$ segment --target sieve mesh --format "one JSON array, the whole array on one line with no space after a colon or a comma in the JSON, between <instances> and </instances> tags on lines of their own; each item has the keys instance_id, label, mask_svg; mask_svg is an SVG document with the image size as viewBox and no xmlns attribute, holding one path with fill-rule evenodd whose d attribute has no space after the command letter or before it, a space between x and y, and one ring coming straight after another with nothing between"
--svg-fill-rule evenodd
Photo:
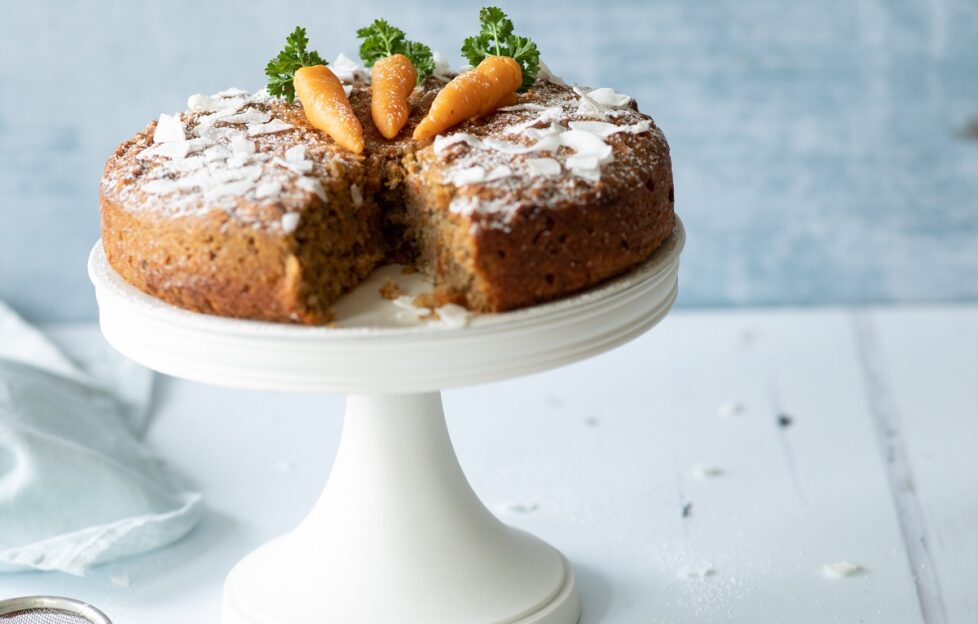
<instances>
[{"instance_id":1,"label":"sieve mesh","mask_svg":"<svg viewBox=\"0 0 978 624\"><path fill-rule=\"evenodd\" d=\"M0 616L0 623L5 624L92 624L92 621L80 615L60 609L42 608L36 609L27 609L14 612Z\"/></svg>"}]
</instances>

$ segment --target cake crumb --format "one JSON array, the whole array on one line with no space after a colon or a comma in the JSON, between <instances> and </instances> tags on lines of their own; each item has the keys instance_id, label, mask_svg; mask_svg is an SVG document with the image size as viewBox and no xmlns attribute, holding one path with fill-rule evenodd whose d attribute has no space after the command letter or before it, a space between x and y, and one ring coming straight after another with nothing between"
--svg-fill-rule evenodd
<instances>
[{"instance_id":1,"label":"cake crumb","mask_svg":"<svg viewBox=\"0 0 978 624\"><path fill-rule=\"evenodd\" d=\"M401 268L401 275L411 275L419 272L415 266L410 265L406 265Z\"/></svg>"},{"instance_id":2,"label":"cake crumb","mask_svg":"<svg viewBox=\"0 0 978 624\"><path fill-rule=\"evenodd\" d=\"M403 295L403 292L398 284L394 280L387 278L383 285L379 289L380 295L385 299L390 300L394 300Z\"/></svg>"}]
</instances>

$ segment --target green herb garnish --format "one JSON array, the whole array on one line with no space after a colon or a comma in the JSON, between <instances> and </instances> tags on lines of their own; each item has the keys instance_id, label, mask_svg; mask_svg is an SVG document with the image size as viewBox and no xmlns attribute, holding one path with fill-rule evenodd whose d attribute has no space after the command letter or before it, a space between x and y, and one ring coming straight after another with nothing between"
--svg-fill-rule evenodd
<instances>
[{"instance_id":1,"label":"green herb garnish","mask_svg":"<svg viewBox=\"0 0 978 624\"><path fill-rule=\"evenodd\" d=\"M316 51L306 51L308 41L305 28L297 27L288 37L286 46L276 57L269 61L265 69L265 74L270 78L267 87L270 94L274 96L284 97L290 103L294 102L295 94L293 79L296 71L302 67L318 65L328 65Z\"/></svg>"},{"instance_id":2,"label":"green herb garnish","mask_svg":"<svg viewBox=\"0 0 978 624\"><path fill-rule=\"evenodd\" d=\"M357 37L363 39L359 52L360 57L366 67L372 67L375 62L383 58L397 54L402 54L408 58L414 66L417 73L419 82L434 72L434 61L430 48L423 43L406 40L404 32L382 19L377 19L369 26L357 30Z\"/></svg>"},{"instance_id":3,"label":"green herb garnish","mask_svg":"<svg viewBox=\"0 0 978 624\"><path fill-rule=\"evenodd\" d=\"M519 91L524 92L535 82L539 69L539 51L535 43L528 38L513 34L513 23L502 10L496 7L485 7L480 10L481 31L479 35L466 38L461 49L462 54L474 68L488 56L509 56L519 63L522 71L523 81Z\"/></svg>"}]
</instances>

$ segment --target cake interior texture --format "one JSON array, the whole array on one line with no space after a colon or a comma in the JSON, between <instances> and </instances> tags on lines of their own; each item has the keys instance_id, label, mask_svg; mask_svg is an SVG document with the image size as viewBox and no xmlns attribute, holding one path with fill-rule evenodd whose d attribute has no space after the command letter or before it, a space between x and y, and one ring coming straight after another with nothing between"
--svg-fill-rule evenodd
<instances>
[{"instance_id":1,"label":"cake interior texture","mask_svg":"<svg viewBox=\"0 0 978 624\"><path fill-rule=\"evenodd\" d=\"M542 79L512 107L460 126L426 145L409 138L445 80L429 77L411 95L412 115L398 139L384 140L370 120L370 85L356 76L350 80L350 100L364 128L366 148L362 156L347 152L306 122L300 105L236 90L191 98L172 139L173 119L160 119L120 146L107 164L101 188L103 245L111 265L133 286L181 307L214 315L319 325L332 320L331 305L384 262L412 264L433 280L435 305L452 301L476 312L497 312L535 304L578 291L641 264L672 232L674 224L672 171L667 142L652 120L639 112L633 100L607 89L587 91Z\"/></svg>"}]
</instances>

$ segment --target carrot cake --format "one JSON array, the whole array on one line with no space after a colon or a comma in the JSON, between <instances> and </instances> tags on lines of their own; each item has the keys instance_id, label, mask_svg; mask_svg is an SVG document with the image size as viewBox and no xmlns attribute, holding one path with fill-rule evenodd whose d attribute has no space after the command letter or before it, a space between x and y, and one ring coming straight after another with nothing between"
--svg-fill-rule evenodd
<instances>
[{"instance_id":1,"label":"carrot cake","mask_svg":"<svg viewBox=\"0 0 978 624\"><path fill-rule=\"evenodd\" d=\"M384 139L371 121L371 86L366 72L341 55L330 67L341 80L364 133L364 150L358 154L341 148L331 137L310 125L300 105L267 94L230 89L213 95L191 95L183 112L154 121L115 151L108 161L101 184L102 242L109 262L122 277L141 290L183 308L223 316L309 324L328 323L331 305L382 263L393 261L414 265L433 279L440 301L458 303L475 312L496 312L528 306L574 293L640 264L673 232L674 196L669 147L661 131L631 98L608 88L590 89L566 85L543 68L534 84L511 104L447 130L430 141L416 142L410 136L450 77L442 71L421 81L410 96L411 116L396 139Z\"/></svg>"}]
</instances>

